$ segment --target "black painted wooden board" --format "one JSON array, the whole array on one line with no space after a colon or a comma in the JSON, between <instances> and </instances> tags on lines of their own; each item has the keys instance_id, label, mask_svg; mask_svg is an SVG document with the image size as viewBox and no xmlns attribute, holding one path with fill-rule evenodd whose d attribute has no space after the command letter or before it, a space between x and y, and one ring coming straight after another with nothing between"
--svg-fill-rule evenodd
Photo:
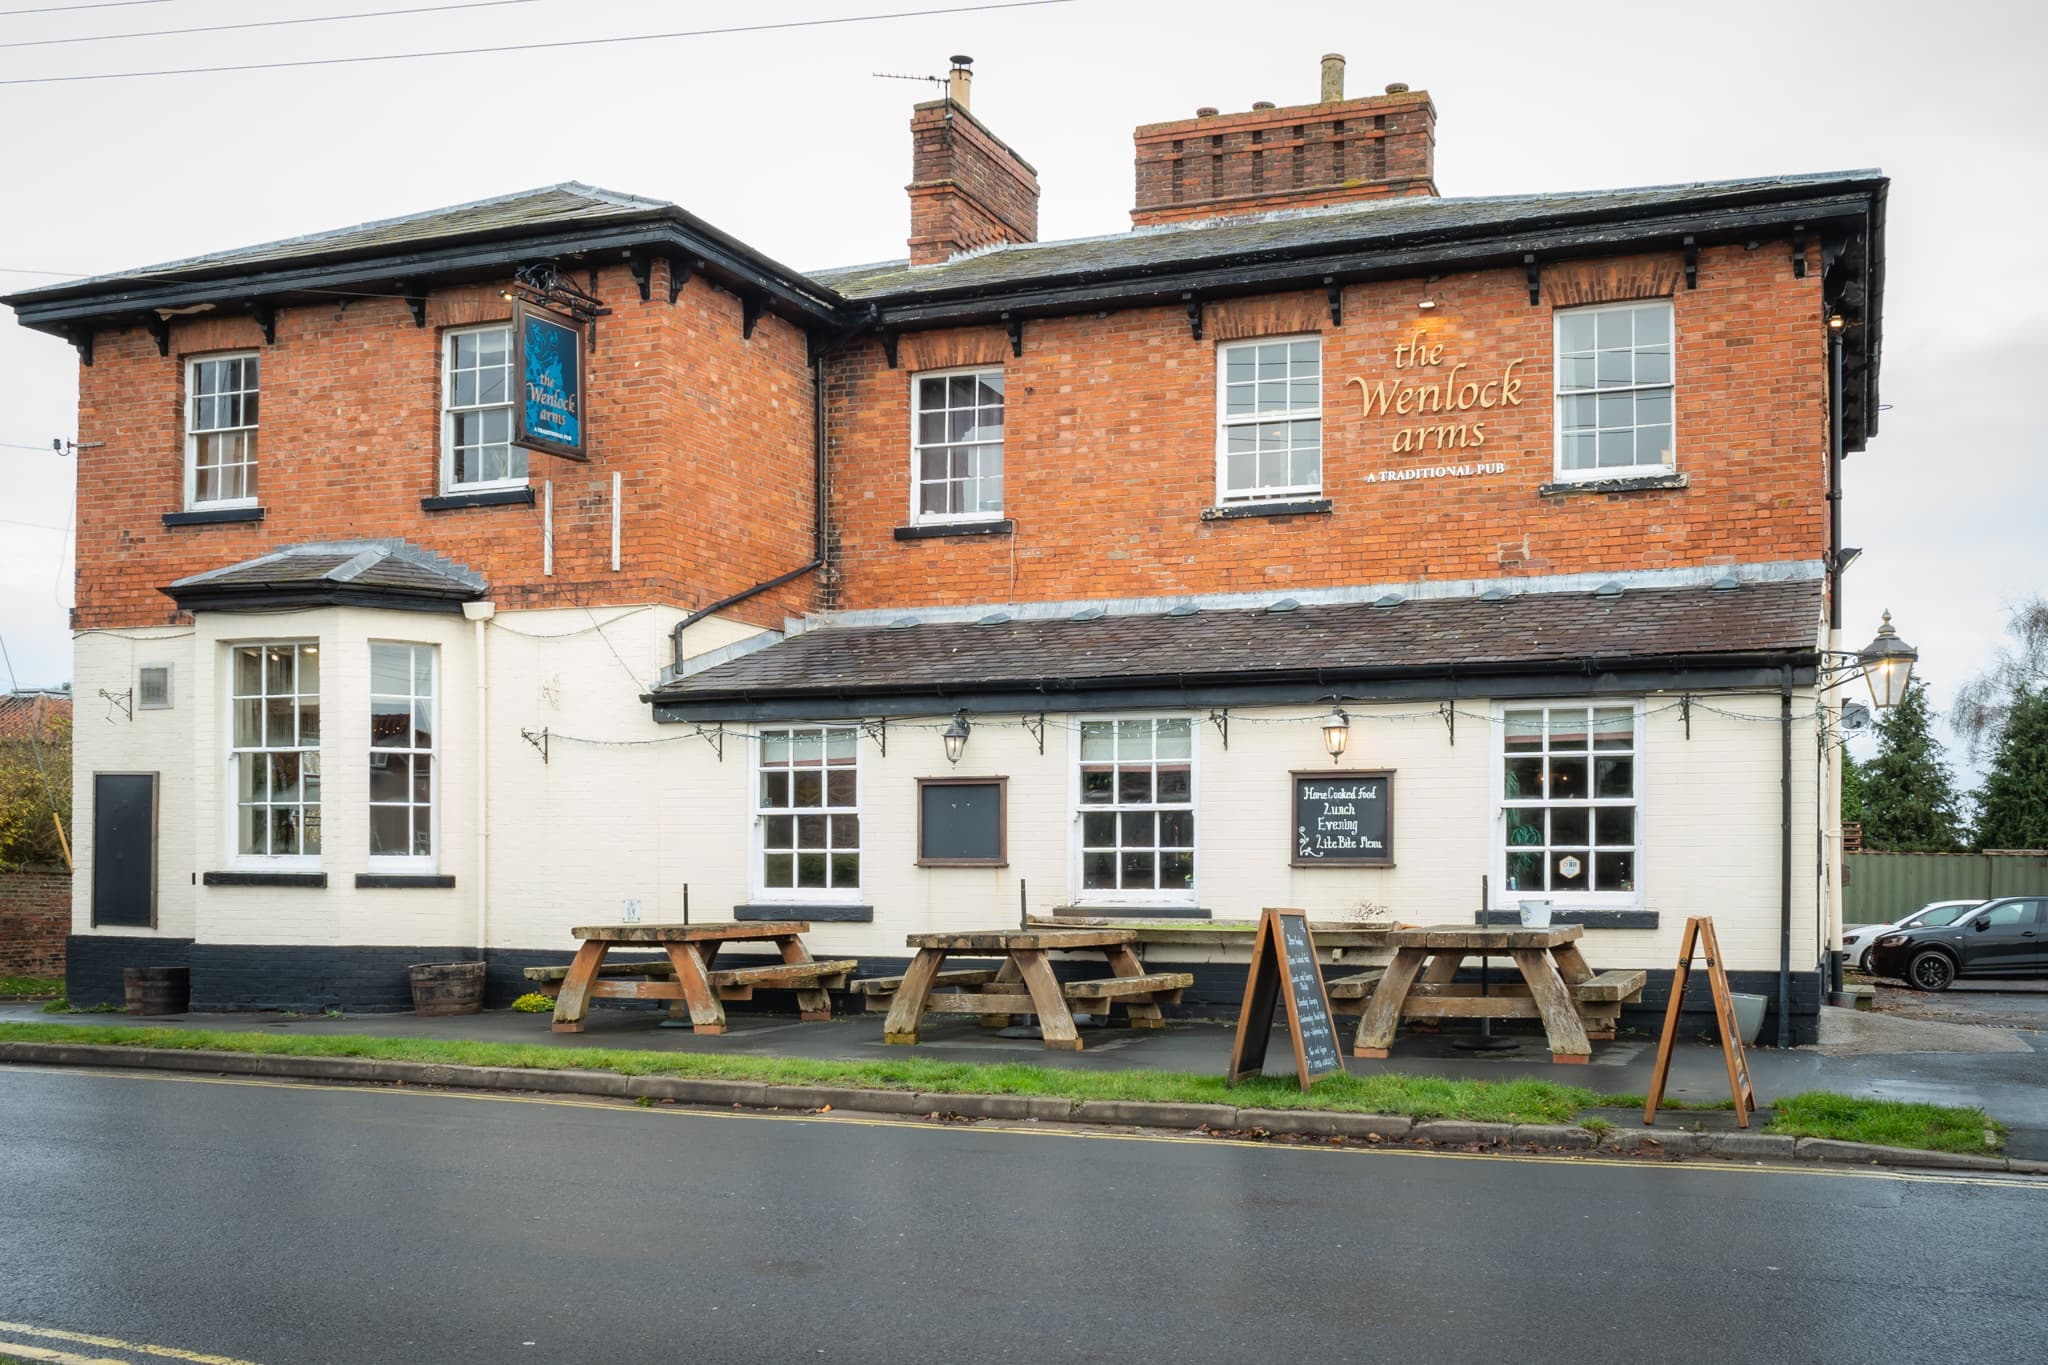
<instances>
[{"instance_id":1,"label":"black painted wooden board","mask_svg":"<svg viewBox=\"0 0 2048 1365\"><path fill-rule=\"evenodd\" d=\"M1393 866L1392 771L1330 771L1291 773L1293 841L1292 864L1298 866Z\"/></svg>"},{"instance_id":2,"label":"black painted wooden board","mask_svg":"<svg viewBox=\"0 0 2048 1365\"><path fill-rule=\"evenodd\" d=\"M158 774L152 773L94 773L94 838L92 884L92 921L95 926L154 927L156 904L156 814Z\"/></svg>"},{"instance_id":3,"label":"black painted wooden board","mask_svg":"<svg viewBox=\"0 0 2048 1365\"><path fill-rule=\"evenodd\" d=\"M1002 821L1003 783L993 779L986 782L931 782L920 785L921 814L919 860L930 862L998 862L1004 855Z\"/></svg>"},{"instance_id":4,"label":"black painted wooden board","mask_svg":"<svg viewBox=\"0 0 2048 1365\"><path fill-rule=\"evenodd\" d=\"M1320 1076L1344 1071L1327 997L1305 910L1266 908L1254 938L1251 962L1226 1082L1234 1087L1241 1079L1262 1074L1277 1006L1284 1000L1300 1088L1306 1092Z\"/></svg>"}]
</instances>

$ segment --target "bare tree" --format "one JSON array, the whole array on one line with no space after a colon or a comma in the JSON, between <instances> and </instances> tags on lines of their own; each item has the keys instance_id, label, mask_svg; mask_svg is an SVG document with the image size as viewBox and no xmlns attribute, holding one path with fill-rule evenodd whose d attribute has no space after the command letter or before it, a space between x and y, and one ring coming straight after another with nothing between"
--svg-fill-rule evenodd
<instances>
[{"instance_id":1,"label":"bare tree","mask_svg":"<svg viewBox=\"0 0 2048 1365\"><path fill-rule=\"evenodd\" d=\"M2012 607L2006 631L2011 642L2001 645L1990 667L1968 680L1960 689L1949 711L1949 722L1974 759L1996 749L2021 689L2048 690L2048 597L2037 594Z\"/></svg>"}]
</instances>

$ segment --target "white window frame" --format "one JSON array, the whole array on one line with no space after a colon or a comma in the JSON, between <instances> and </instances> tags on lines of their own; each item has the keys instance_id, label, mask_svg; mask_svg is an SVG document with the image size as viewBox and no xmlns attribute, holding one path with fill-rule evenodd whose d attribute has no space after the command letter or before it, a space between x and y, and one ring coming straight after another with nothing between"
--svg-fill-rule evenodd
<instances>
[{"instance_id":1,"label":"white window frame","mask_svg":"<svg viewBox=\"0 0 2048 1365\"><path fill-rule=\"evenodd\" d=\"M1111 907L1123 906L1194 906L1198 904L1202 859L1200 850L1202 834L1200 773L1202 724L1194 714L1166 710L1078 714L1070 728L1068 771L1068 800L1070 815L1069 866L1070 897L1072 904ZM1082 724L1098 722L1113 723L1142 720L1156 723L1165 721L1186 721L1189 727L1189 768L1190 798L1186 806L1195 817L1191 883L1187 890L1116 890L1084 889L1084 857L1083 816L1090 813L1122 812L1124 805L1084 806L1081 799ZM1151 808L1159 808L1156 787Z\"/></svg>"},{"instance_id":2,"label":"white window frame","mask_svg":"<svg viewBox=\"0 0 2048 1365\"><path fill-rule=\"evenodd\" d=\"M871 872L867 822L864 814L865 766L861 749L864 737L858 721L792 721L757 724L751 732L748 801L749 825L749 886L752 899L765 903L862 904L863 884ZM766 820L778 811L786 811L793 817L803 810L827 817L851 815L860 822L860 841L854 850L860 858L860 881L853 887L769 887L765 880ZM855 800L851 807L827 804L817 807L765 807L762 800L763 771L789 771L793 779L796 769L764 764L766 735L771 732L804 730L849 731L853 740Z\"/></svg>"},{"instance_id":3,"label":"white window frame","mask_svg":"<svg viewBox=\"0 0 2048 1365\"><path fill-rule=\"evenodd\" d=\"M512 411L519 397L519 380L516 372L512 322L506 321L444 330L439 351L441 407L441 488L446 495L530 487L531 475L530 452L509 442L516 429L516 414ZM487 411L503 406L508 412L508 449L528 459L528 473L494 480L456 481L456 417L459 412ZM505 404L473 404L456 407L453 403L453 362L457 339L496 331L505 333L507 387Z\"/></svg>"},{"instance_id":4,"label":"white window frame","mask_svg":"<svg viewBox=\"0 0 2048 1365\"><path fill-rule=\"evenodd\" d=\"M1646 794L1645 706L1642 698L1539 698L1493 703L1490 743L1493 909L1515 910L1523 899L1546 899L1563 909L1641 909L1646 903L1650 822ZM1509 890L1507 877L1506 717L1509 711L1544 709L1547 718L1550 710L1586 708L1590 720L1595 709L1616 709L1629 707L1632 721L1633 794L1629 799L1591 797L1597 779L1595 762L1600 752L1587 743L1589 797L1556 803L1568 808L1634 807L1633 889L1629 891L1571 891ZM1593 847L1594 832L1588 827L1588 847ZM1549 753L1547 735L1544 749L1537 756ZM1542 807L1549 810L1551 803L1544 798Z\"/></svg>"},{"instance_id":5,"label":"white window frame","mask_svg":"<svg viewBox=\"0 0 2048 1365\"><path fill-rule=\"evenodd\" d=\"M258 506L260 497L256 493L230 498L199 499L198 458L201 440L208 436L241 434L245 442L254 441L259 455L236 463L249 465L251 482L255 480L260 469L260 403L264 368L259 353L252 351L233 351L190 356L186 358L183 423L185 443L184 480L184 505L186 510L223 510ZM199 397L197 375L201 366L236 360L256 362L258 374L257 388L237 390L258 400L258 420L233 427L196 428Z\"/></svg>"},{"instance_id":6,"label":"white window frame","mask_svg":"<svg viewBox=\"0 0 2048 1365\"><path fill-rule=\"evenodd\" d=\"M310 747L302 745L250 748L236 744L236 718L235 653L242 649L308 648L322 654L320 638L293 638L231 641L224 644L225 713L223 731L225 741L224 792L226 851L231 869L275 871L318 871L323 854L254 854L241 852L239 841L240 819L240 768L243 755L292 751L313 755L316 766L324 744L327 669L322 661L320 690L311 695L322 707L321 738ZM324 819L329 802L323 772L321 797L317 805L322 821L322 850L326 845ZM301 698L298 661L295 655L294 698ZM302 788L306 777L303 757L300 780ZM295 704L295 728L298 708Z\"/></svg>"},{"instance_id":7,"label":"white window frame","mask_svg":"<svg viewBox=\"0 0 2048 1365\"><path fill-rule=\"evenodd\" d=\"M175 668L171 662L138 662L135 689L135 706L137 710L166 710L175 709ZM164 676L164 699L160 702L150 702L143 699L142 674L151 669L161 669Z\"/></svg>"},{"instance_id":8,"label":"white window frame","mask_svg":"<svg viewBox=\"0 0 2048 1365\"><path fill-rule=\"evenodd\" d=\"M1325 375L1320 333L1308 333L1248 338L1217 343L1215 354L1216 476L1217 505L1239 505L1320 499L1326 483L1327 447L1323 439ZM1291 345L1312 341L1317 347L1317 402L1312 412L1288 408L1282 415L1255 412L1233 417L1228 412L1228 355L1234 350L1277 344ZM1232 491L1228 484L1228 439L1232 428L1275 423L1285 424L1315 419L1319 426L1317 480L1312 484L1255 485L1249 491Z\"/></svg>"},{"instance_id":9,"label":"white window frame","mask_svg":"<svg viewBox=\"0 0 2048 1365\"><path fill-rule=\"evenodd\" d=\"M1003 520L1006 514L1004 506L993 510L976 509L957 513L923 512L921 456L926 444L920 440L921 411L918 390L922 381L969 377L979 379L992 375L1003 381L1004 440L997 442L959 442L948 439L937 444L945 446L964 444L979 446L996 445L1003 468L1004 504L1008 501L1007 437L1008 431L1008 389L1004 367L998 364L913 372L909 377L909 422L910 516L912 525L953 525Z\"/></svg>"},{"instance_id":10,"label":"white window frame","mask_svg":"<svg viewBox=\"0 0 2048 1365\"><path fill-rule=\"evenodd\" d=\"M1678 453L1677 397L1679 361L1675 304L1668 299L1638 299L1615 303L1556 309L1553 314L1552 383L1553 397L1553 476L1557 482L1592 481L1620 478L1651 477L1676 473ZM1632 385L1622 387L1567 390L1564 385L1564 324L1567 317L1633 310L1659 304L1665 309L1669 322L1670 381L1666 384ZM1670 457L1662 463L1570 469L1565 468L1565 404L1568 397L1667 390L1672 405Z\"/></svg>"},{"instance_id":11,"label":"white window frame","mask_svg":"<svg viewBox=\"0 0 2048 1365\"><path fill-rule=\"evenodd\" d=\"M443 690L440 651L437 645L419 641L373 639L367 643L373 652L379 645L409 650L408 684L412 689L407 698L416 709L420 700L428 702L430 745L424 749L413 747L380 749L374 742L374 727L364 749L373 770L377 754L405 753L412 763L422 756L429 758L429 792L426 804L430 852L426 854L367 854L367 864L373 872L430 874L438 871L442 843L440 821L444 772L440 748ZM361 808L365 813L365 849L372 847L367 814L378 806L418 810L420 803L410 798L403 803L373 800L367 776ZM429 695L421 699L411 672L410 651L426 649L429 660ZM399 694L377 691L373 662L366 683L363 700L373 728L377 699L396 700ZM417 782L416 772L408 771L408 784Z\"/></svg>"}]
</instances>

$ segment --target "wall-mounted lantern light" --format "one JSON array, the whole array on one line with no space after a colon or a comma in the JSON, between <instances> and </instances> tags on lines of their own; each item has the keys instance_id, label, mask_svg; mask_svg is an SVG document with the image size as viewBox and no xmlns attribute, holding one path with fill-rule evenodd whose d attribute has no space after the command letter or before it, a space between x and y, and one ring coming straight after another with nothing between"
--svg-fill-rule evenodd
<instances>
[{"instance_id":1,"label":"wall-mounted lantern light","mask_svg":"<svg viewBox=\"0 0 2048 1365\"><path fill-rule=\"evenodd\" d=\"M1334 706L1332 711L1320 724L1325 747L1334 762L1340 761L1348 746L1349 716L1340 708Z\"/></svg>"},{"instance_id":2,"label":"wall-mounted lantern light","mask_svg":"<svg viewBox=\"0 0 2048 1365\"><path fill-rule=\"evenodd\" d=\"M950 764L958 765L970 733L971 727L963 711L957 713L942 736L946 756Z\"/></svg>"},{"instance_id":3,"label":"wall-mounted lantern light","mask_svg":"<svg viewBox=\"0 0 2048 1365\"><path fill-rule=\"evenodd\" d=\"M1857 656L1870 687L1874 704L1880 709L1889 709L1903 701L1918 654L1912 646L1898 637L1891 623L1890 613L1885 611L1877 637Z\"/></svg>"}]
</instances>

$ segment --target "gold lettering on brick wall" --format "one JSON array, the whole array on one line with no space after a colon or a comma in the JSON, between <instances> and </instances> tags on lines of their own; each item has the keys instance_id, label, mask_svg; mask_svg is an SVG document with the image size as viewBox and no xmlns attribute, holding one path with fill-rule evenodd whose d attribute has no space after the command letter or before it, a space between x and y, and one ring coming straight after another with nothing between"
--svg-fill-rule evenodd
<instances>
[{"instance_id":1,"label":"gold lettering on brick wall","mask_svg":"<svg viewBox=\"0 0 2048 1365\"><path fill-rule=\"evenodd\" d=\"M1393 360L1395 371L1427 371L1424 375L1397 373L1394 378L1369 381L1355 375L1344 382L1359 387L1363 416L1369 420L1391 416L1403 420L1391 438L1390 449L1396 453L1480 448L1487 442L1484 412L1521 406L1524 378L1519 372L1527 358L1514 358L1495 368L1475 368L1472 363L1446 358L1446 345L1419 328L1412 337L1394 347Z\"/></svg>"}]
</instances>

